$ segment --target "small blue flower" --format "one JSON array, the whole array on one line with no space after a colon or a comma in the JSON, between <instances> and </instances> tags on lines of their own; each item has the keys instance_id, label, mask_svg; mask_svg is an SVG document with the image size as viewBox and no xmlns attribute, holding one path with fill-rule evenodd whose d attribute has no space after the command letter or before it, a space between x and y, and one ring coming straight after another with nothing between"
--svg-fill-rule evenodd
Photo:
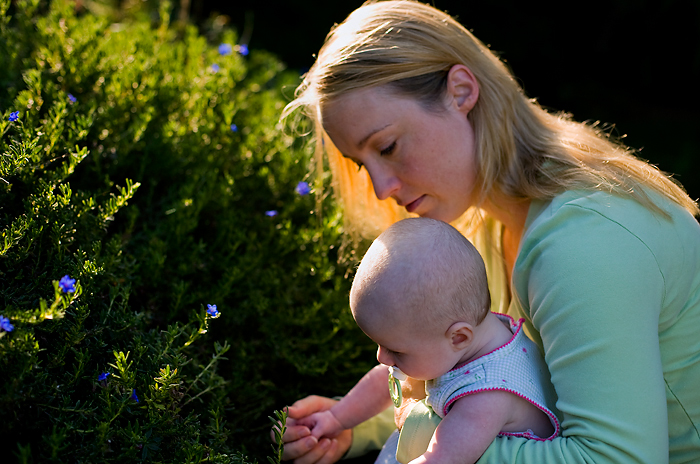
<instances>
[{"instance_id":1,"label":"small blue flower","mask_svg":"<svg viewBox=\"0 0 700 464\"><path fill-rule=\"evenodd\" d=\"M299 195L304 196L309 194L311 190L310 185L306 182L302 181L297 184L295 190Z\"/></svg>"},{"instance_id":2,"label":"small blue flower","mask_svg":"<svg viewBox=\"0 0 700 464\"><path fill-rule=\"evenodd\" d=\"M269 217L274 217L278 215L278 211L276 210L269 210L265 212L265 215Z\"/></svg>"},{"instance_id":3,"label":"small blue flower","mask_svg":"<svg viewBox=\"0 0 700 464\"><path fill-rule=\"evenodd\" d=\"M132 393L130 397L132 399L138 403L139 403L139 399L136 393L135 389L132 389Z\"/></svg>"},{"instance_id":4,"label":"small blue flower","mask_svg":"<svg viewBox=\"0 0 700 464\"><path fill-rule=\"evenodd\" d=\"M17 121L19 118L19 112L17 111L13 112L12 111L8 119L11 122Z\"/></svg>"},{"instance_id":5,"label":"small blue flower","mask_svg":"<svg viewBox=\"0 0 700 464\"><path fill-rule=\"evenodd\" d=\"M231 44L225 43L221 43L218 48L218 50L219 54L223 56L230 55L232 52L232 48Z\"/></svg>"},{"instance_id":6,"label":"small blue flower","mask_svg":"<svg viewBox=\"0 0 700 464\"><path fill-rule=\"evenodd\" d=\"M215 63L211 65L211 68L214 73L216 73L220 71L220 66L217 64Z\"/></svg>"},{"instance_id":7,"label":"small blue flower","mask_svg":"<svg viewBox=\"0 0 700 464\"><path fill-rule=\"evenodd\" d=\"M10 319L0 315L0 329L1 329L7 332L12 332L10 331L14 330L14 326L10 323Z\"/></svg>"},{"instance_id":8,"label":"small blue flower","mask_svg":"<svg viewBox=\"0 0 700 464\"><path fill-rule=\"evenodd\" d=\"M69 277L69 275L65 275L64 277L60 279L59 284L59 286L64 293L71 293L75 292L75 288L74 286L76 282L76 280Z\"/></svg>"},{"instance_id":9,"label":"small blue flower","mask_svg":"<svg viewBox=\"0 0 700 464\"><path fill-rule=\"evenodd\" d=\"M98 381L102 381L106 380L109 375L111 375L112 374L108 372L104 372L98 376Z\"/></svg>"},{"instance_id":10,"label":"small blue flower","mask_svg":"<svg viewBox=\"0 0 700 464\"><path fill-rule=\"evenodd\" d=\"M68 99L71 104L73 104L77 102L77 98L73 96L73 95L69 93L68 95Z\"/></svg>"},{"instance_id":11,"label":"small blue flower","mask_svg":"<svg viewBox=\"0 0 700 464\"><path fill-rule=\"evenodd\" d=\"M246 56L249 54L249 50L247 45L245 44L241 44L239 45L238 46L238 51L241 55Z\"/></svg>"},{"instance_id":12,"label":"small blue flower","mask_svg":"<svg viewBox=\"0 0 700 464\"><path fill-rule=\"evenodd\" d=\"M238 130L238 128L236 124L231 124L230 128L232 132L237 132Z\"/></svg>"},{"instance_id":13,"label":"small blue flower","mask_svg":"<svg viewBox=\"0 0 700 464\"><path fill-rule=\"evenodd\" d=\"M215 318L219 317L221 313L217 310L217 306L213 305L207 304L207 313L210 317Z\"/></svg>"}]
</instances>

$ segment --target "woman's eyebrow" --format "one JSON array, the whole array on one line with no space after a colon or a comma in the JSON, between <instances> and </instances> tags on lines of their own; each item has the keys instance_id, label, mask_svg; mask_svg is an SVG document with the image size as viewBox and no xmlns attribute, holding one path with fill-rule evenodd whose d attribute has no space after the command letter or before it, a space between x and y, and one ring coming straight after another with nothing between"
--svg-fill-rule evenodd
<instances>
[{"instance_id":1,"label":"woman's eyebrow","mask_svg":"<svg viewBox=\"0 0 700 464\"><path fill-rule=\"evenodd\" d=\"M392 124L386 124L386 125L380 128L378 128L372 131L363 138L358 142L357 147L361 149L373 135L383 130L391 125Z\"/></svg>"}]
</instances>

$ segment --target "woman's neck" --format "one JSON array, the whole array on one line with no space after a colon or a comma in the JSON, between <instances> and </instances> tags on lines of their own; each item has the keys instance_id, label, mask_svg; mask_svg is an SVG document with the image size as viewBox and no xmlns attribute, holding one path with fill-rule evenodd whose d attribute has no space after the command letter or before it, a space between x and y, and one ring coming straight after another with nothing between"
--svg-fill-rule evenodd
<instances>
[{"instance_id":1,"label":"woman's neck","mask_svg":"<svg viewBox=\"0 0 700 464\"><path fill-rule=\"evenodd\" d=\"M531 201L528 199L516 199L500 194L493 194L490 198L485 201L482 207L486 212L504 225L503 246L503 255L505 262L508 275L508 280L510 280L526 221Z\"/></svg>"}]
</instances>

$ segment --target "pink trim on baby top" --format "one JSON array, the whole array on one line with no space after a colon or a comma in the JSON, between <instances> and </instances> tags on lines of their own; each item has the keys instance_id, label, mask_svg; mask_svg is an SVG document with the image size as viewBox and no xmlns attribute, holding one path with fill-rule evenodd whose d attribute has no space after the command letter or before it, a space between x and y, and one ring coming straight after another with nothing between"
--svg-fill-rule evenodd
<instances>
[{"instance_id":1,"label":"pink trim on baby top","mask_svg":"<svg viewBox=\"0 0 700 464\"><path fill-rule=\"evenodd\" d=\"M466 396L477 393L487 391L507 391L527 401L535 406L548 416L555 427L555 430L552 435L546 438L542 438L528 432L499 432L499 435L508 436L522 437L539 441L550 441L557 437L561 431L561 426L556 416L545 407L513 390L505 388L492 387L494 388L485 388L462 394L457 396L447 403L445 407L444 414L446 415L449 408L455 401Z\"/></svg>"},{"instance_id":2,"label":"pink trim on baby top","mask_svg":"<svg viewBox=\"0 0 700 464\"><path fill-rule=\"evenodd\" d=\"M451 405L457 400L468 395L485 391L507 391L529 402L542 411L548 416L555 427L555 431L550 437L542 438L528 432L517 433L505 432L499 432L499 435L508 436L523 437L539 441L548 441L557 437L561 431L561 426L556 416L544 406L524 396L517 392L507 388L493 387L477 390L459 395L453 398L445 405L443 414L447 415ZM509 315L498 313L494 313L501 317L507 317L510 321L510 327L517 327L509 341L497 348L479 357L454 367L451 371L458 369L469 363L473 362L505 347L512 343L522 328L522 325L525 319L521 317L516 324L513 318Z\"/></svg>"},{"instance_id":3,"label":"pink trim on baby top","mask_svg":"<svg viewBox=\"0 0 700 464\"><path fill-rule=\"evenodd\" d=\"M498 316L505 317L510 320L510 325L509 329L516 326L516 330L513 334L509 341L502 345L489 352L471 360L460 364L452 368L449 372L459 369L467 364L475 361L491 354L503 348L512 343L522 328L522 324L525 320L524 318L520 318L516 324L514 320L510 315L492 312Z\"/></svg>"}]
</instances>

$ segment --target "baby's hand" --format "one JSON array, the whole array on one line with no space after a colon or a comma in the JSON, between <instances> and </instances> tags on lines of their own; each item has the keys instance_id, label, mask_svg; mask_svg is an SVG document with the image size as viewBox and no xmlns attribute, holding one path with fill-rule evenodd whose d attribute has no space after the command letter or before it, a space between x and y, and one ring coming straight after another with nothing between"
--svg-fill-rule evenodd
<instances>
[{"instance_id":1,"label":"baby's hand","mask_svg":"<svg viewBox=\"0 0 700 464\"><path fill-rule=\"evenodd\" d=\"M331 410L324 411L315 413L297 421L297 425L303 425L309 428L312 435L318 439L322 437L333 438L339 435L345 428L338 420Z\"/></svg>"}]
</instances>

